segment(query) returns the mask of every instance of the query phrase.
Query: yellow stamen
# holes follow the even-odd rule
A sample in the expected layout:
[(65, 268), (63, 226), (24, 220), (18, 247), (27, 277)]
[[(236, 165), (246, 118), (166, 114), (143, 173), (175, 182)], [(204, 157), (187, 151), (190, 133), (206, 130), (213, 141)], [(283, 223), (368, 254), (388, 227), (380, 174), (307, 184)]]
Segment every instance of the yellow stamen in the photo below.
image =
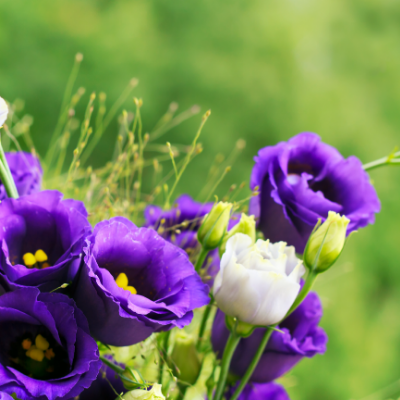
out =
[(35, 340), (35, 344), (37, 348), (43, 351), (45, 351), (49, 349), (49, 343), (43, 336), (39, 334), (36, 338)]
[(50, 360), (55, 357), (55, 354), (52, 348), (51, 348), (47, 350), (46, 349), (45, 356), (48, 360)]
[(35, 265), (37, 261), (35, 257), (32, 253), (27, 253), (23, 255), (23, 260), (26, 267), (30, 268), (34, 265)]
[(127, 275), (124, 273), (120, 273), (116, 279), (115, 281), (118, 287), (119, 287), (130, 292), (132, 294), (137, 294), (137, 290), (132, 286), (129, 286), (129, 281)]
[(48, 260), (48, 256), (47, 255), (43, 250), (40, 249), (35, 252), (35, 257), (38, 263), (39, 262), (44, 262)]
[(42, 362), (44, 358), (44, 354), (43, 350), (38, 349), (34, 346), (32, 346), (26, 353), (27, 356), (32, 359), (39, 362)]
[(32, 345), (32, 341), (29, 339), (24, 339), (22, 343), (22, 346), (24, 350), (29, 350)]
[(124, 288), (126, 290), (130, 292), (131, 292), (131, 294), (135, 295), (137, 294), (137, 290), (132, 286), (128, 286)]
[(125, 289), (127, 287), (129, 282), (128, 279), (127, 275), (124, 273), (120, 273), (116, 279), (117, 280), (115, 280), (118, 287)]

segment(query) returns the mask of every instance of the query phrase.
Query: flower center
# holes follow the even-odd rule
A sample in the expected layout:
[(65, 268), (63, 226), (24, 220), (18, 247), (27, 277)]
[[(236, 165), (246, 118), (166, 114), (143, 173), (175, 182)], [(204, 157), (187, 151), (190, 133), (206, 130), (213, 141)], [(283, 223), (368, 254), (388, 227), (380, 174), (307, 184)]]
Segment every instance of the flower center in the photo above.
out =
[(116, 283), (118, 287), (119, 287), (130, 292), (130, 293), (134, 295), (137, 294), (137, 290), (132, 286), (129, 286), (129, 281), (127, 275), (124, 273), (120, 273), (116, 279), (115, 280)]
[(48, 257), (46, 253), (42, 250), (40, 249), (35, 252), (35, 254), (29, 252), (24, 254), (22, 258), (24, 263), (27, 268), (31, 268), (44, 269), (50, 267), (50, 264), (46, 261), (48, 261)]
[(64, 349), (49, 335), (43, 332), (34, 334), (30, 333), (26, 333), (19, 337), (11, 343), (10, 352), (8, 356), (11, 366), (26, 375), (41, 380), (56, 379), (66, 375), (70, 369), (67, 355)]

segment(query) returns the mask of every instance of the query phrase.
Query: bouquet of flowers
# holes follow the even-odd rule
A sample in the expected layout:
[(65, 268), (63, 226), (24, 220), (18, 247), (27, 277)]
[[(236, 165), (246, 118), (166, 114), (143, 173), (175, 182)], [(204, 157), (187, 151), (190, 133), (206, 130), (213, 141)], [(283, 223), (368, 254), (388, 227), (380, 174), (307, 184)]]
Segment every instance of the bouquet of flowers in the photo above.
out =
[[(83, 88), (72, 94), (73, 80), (82, 57), (78, 55), (62, 106), (60, 118), (46, 155), (40, 159), (29, 134), (30, 117), (18, 117), (19, 106), (0, 99), (1, 146), (0, 154), (0, 400), (134, 399), (289, 400), (285, 388), (274, 382), (304, 358), (325, 353), (328, 336), (318, 325), (323, 313), (319, 296), (311, 290), (316, 279), (337, 261), (350, 234), (374, 222), (374, 215), (380, 211), (380, 201), (366, 171), (379, 166), (400, 163), (398, 152), (363, 166), (355, 156), (346, 159), (314, 133), (302, 133), (285, 142), (262, 148), (256, 157), (250, 180), (251, 197), (235, 200), (244, 186), (233, 186), (222, 200), (209, 201), (224, 173), (220, 177), (216, 167), (211, 171), (207, 202), (197, 202), (186, 193), (174, 199), (177, 186), (187, 166), (203, 150), (198, 140), (210, 112), (205, 113), (191, 146), (156, 145), (153, 141), (181, 121), (198, 112), (195, 107), (175, 117), (177, 106), (173, 104), (151, 133), (142, 133), (141, 100), (134, 98), (134, 112), (124, 111), (119, 119), (120, 127), (112, 160), (97, 170), (87, 165), (87, 160), (121, 104), (137, 83), (134, 79), (117, 103), (107, 112), (105, 94), (91, 95), (82, 123), (75, 118), (75, 107), (84, 94)], [(69, 144), (76, 131), (78, 136), (72, 162), (66, 173), (64, 167)], [(163, 176), (162, 165), (168, 162), (172, 169)], [(31, 152), (22, 152), (20, 145), (22, 140)], [(235, 156), (244, 145), (242, 140), (236, 145)]]

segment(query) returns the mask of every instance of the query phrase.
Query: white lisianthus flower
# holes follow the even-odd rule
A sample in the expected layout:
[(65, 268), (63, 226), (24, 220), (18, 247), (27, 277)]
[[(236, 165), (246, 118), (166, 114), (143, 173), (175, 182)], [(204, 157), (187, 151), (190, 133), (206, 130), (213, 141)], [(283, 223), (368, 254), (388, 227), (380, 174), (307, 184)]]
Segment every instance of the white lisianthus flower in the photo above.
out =
[(272, 243), (268, 241), (258, 240), (255, 244), (247, 234), (237, 233), (227, 241), (226, 250), (221, 259), (220, 270), (214, 282), (213, 293), (218, 306), (227, 315), (252, 325), (263, 326), (274, 324), (282, 320), (294, 302), (300, 290), (300, 279), (305, 271), (301, 261), (295, 255), (295, 250), (293, 246), (287, 246), (285, 242)]
[(8, 113), (8, 108), (7, 104), (4, 99), (0, 97), (0, 126), (1, 128), (7, 119)]
[(150, 391), (139, 389), (133, 390), (123, 395), (123, 399), (126, 400), (165, 400), (165, 398), (161, 390), (161, 384), (159, 384), (155, 383)]

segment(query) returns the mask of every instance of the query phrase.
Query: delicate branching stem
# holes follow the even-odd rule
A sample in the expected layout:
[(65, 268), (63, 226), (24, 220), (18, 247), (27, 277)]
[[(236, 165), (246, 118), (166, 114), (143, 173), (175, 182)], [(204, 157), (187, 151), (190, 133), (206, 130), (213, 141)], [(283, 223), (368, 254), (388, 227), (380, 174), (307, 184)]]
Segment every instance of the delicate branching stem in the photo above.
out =
[(202, 246), (201, 249), (200, 253), (197, 259), (195, 266), (195, 270), (199, 273), (202, 267), (207, 256), (209, 251), (207, 250)]
[(221, 368), (218, 382), (213, 400), (221, 400), (223, 396), (225, 389), (226, 381), (232, 357), (241, 338), (240, 336), (236, 334), (235, 329), (231, 332), (226, 345), (224, 351), (221, 363)]
[(210, 315), (212, 307), (212, 303), (211, 303), (206, 306), (203, 314), (201, 323), (200, 325), (198, 339), (196, 347), (199, 351), (202, 345), (204, 333), (206, 328), (208, 319)]
[(182, 167), (178, 174), (172, 187), (170, 192), (168, 194), (165, 204), (165, 208), (169, 207), (171, 197), (175, 190), (186, 168), (189, 163), (194, 152), (196, 148), (197, 141), (206, 122), (211, 113), (210, 109), (204, 115), (202, 119), (202, 121), (199, 128), (193, 141), (192, 146), (185, 159)]
[(67, 84), (62, 103), (59, 118), (57, 123), (56, 128), (50, 141), (48, 153), (45, 155), (47, 164), (51, 155), (50, 151), (61, 134), (62, 128), (65, 124), (67, 120), (68, 116), (68, 107), (72, 92), (79, 70), (83, 58), (82, 54), (78, 53), (75, 57), (75, 62), (69, 78)]

